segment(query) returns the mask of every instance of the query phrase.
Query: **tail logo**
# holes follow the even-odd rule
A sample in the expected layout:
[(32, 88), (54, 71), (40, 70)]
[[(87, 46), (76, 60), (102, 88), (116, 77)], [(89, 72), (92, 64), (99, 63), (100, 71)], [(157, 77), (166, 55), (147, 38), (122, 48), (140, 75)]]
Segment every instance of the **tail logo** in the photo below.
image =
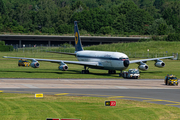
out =
[(75, 42), (77, 45), (78, 41), (78, 33), (76, 31), (75, 36)]

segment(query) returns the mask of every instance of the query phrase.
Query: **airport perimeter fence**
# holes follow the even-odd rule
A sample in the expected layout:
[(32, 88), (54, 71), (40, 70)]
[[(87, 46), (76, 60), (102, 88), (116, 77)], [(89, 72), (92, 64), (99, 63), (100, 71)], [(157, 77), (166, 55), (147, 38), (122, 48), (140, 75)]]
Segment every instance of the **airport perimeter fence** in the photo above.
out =
[[(64, 55), (60, 54), (53, 54), (48, 52), (50, 51), (59, 52), (74, 53), (74, 47), (46, 47), (40, 46), (42, 47), (30, 47), (15, 49), (14, 55), (16, 56), (20, 55), (15, 53), (22, 53), (20, 54), (24, 57), (30, 57), (39, 58), (37, 57), (44, 58), (51, 58), (64, 57)], [(126, 54), (130, 58), (152, 58), (163, 57), (175, 55), (177, 56), (177, 59), (180, 59), (180, 56), (178, 56), (178, 53), (173, 53), (161, 52), (157, 53), (147, 52), (140, 52), (142, 53), (137, 52), (133, 52), (119, 51), (113, 51), (116, 52), (121, 52)], [(70, 55), (66, 55), (66, 58), (71, 57)], [(10, 52), (9, 54), (11, 54)]]

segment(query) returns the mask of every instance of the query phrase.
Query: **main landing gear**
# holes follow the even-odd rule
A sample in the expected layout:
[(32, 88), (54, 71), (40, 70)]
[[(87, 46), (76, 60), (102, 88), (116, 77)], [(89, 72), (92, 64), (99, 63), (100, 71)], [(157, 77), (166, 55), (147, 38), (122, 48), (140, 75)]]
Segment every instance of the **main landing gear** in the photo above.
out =
[(119, 74), (119, 77), (122, 77), (122, 70)]
[(82, 70), (82, 72), (80, 73), (85, 74), (89, 74), (89, 70), (88, 69), (90, 68), (86, 69), (86, 66), (84, 66), (84, 69), (86, 70)]
[(116, 74), (116, 71), (114, 70), (108, 70), (108, 74)]

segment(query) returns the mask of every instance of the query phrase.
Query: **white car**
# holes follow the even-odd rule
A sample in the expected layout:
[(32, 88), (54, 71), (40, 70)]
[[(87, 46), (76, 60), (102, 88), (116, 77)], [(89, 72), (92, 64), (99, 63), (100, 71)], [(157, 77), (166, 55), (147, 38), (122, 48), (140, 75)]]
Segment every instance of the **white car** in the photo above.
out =
[(138, 79), (140, 77), (139, 70), (137, 69), (129, 69), (129, 71), (124, 71), (122, 75), (124, 78), (131, 78)]

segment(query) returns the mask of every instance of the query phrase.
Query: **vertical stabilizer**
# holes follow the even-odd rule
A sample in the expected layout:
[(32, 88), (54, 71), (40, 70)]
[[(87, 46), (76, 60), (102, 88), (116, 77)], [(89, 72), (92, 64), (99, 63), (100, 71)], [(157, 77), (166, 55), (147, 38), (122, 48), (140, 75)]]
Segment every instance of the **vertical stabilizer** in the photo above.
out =
[(83, 50), (80, 37), (78, 28), (77, 21), (74, 21), (74, 28), (75, 42), (75, 51), (77, 52), (78, 51), (82, 51)]

